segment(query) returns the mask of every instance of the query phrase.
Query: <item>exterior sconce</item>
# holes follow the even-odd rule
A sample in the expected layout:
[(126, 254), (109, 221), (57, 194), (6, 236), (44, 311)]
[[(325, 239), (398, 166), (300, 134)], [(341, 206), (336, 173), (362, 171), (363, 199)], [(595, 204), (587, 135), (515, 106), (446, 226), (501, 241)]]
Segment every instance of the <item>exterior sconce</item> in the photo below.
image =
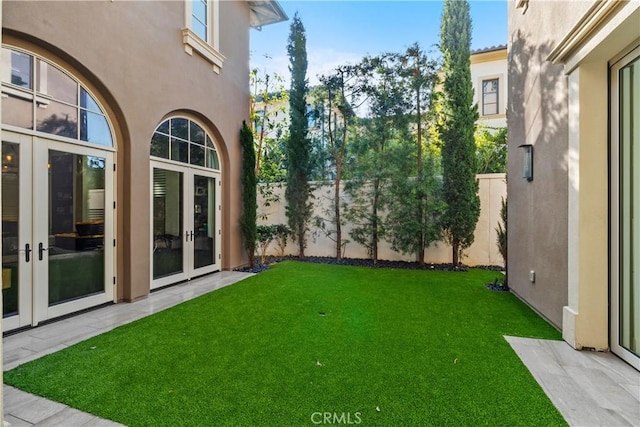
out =
[(519, 147), (523, 149), (522, 168), (522, 177), (529, 181), (533, 181), (533, 145), (529, 144), (524, 144), (519, 146)]

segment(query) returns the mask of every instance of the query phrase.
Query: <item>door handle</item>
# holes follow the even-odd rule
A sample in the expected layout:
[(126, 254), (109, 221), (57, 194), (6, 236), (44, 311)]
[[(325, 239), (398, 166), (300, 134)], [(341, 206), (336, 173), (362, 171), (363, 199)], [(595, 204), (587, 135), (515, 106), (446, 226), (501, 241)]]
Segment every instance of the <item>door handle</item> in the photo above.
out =
[(193, 241), (193, 236), (194, 234), (193, 229), (190, 233), (190, 240)]
[(43, 252), (47, 250), (48, 250), (48, 248), (44, 248), (42, 242), (40, 242), (38, 248), (39, 256), (39, 260), (42, 261), (43, 259)]
[[(30, 249), (30, 244), (26, 243), (25, 246), (24, 253), (25, 251), (25, 262), (30, 262), (30, 254), (32, 251), (31, 247)], [(21, 250), (20, 250), (18, 251), (23, 251)]]

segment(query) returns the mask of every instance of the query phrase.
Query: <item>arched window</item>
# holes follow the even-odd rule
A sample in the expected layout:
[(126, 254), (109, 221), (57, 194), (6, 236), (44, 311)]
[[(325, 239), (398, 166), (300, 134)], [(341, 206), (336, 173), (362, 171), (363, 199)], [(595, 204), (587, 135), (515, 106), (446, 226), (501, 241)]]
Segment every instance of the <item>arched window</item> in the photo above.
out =
[(38, 56), (12, 48), (2, 47), (2, 54), (2, 120), (4, 124), (17, 127), (69, 138), (109, 147), (114, 147), (111, 129), (105, 114), (95, 99), (81, 83), (61, 68)]
[(195, 122), (187, 118), (175, 117), (167, 120), (158, 126), (153, 135), (151, 143), (151, 156), (180, 162), (216, 170), (220, 169), (218, 156), (211, 138), (203, 128)]

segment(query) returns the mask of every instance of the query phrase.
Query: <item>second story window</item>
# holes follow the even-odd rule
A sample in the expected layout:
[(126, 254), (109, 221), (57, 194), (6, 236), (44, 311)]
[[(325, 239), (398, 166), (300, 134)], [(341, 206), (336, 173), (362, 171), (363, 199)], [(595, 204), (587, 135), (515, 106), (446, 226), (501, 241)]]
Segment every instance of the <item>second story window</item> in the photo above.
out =
[(194, 0), (191, 2), (192, 8), (192, 13), (191, 28), (193, 32), (205, 41), (209, 42), (208, 29), (208, 4), (207, 0)]
[(191, 56), (195, 52), (212, 64), (213, 70), (218, 73), (223, 65), (225, 58), (219, 51), (219, 6), (220, 0), (185, 0), (185, 26), (182, 30), (182, 34), (185, 51)]
[(482, 80), (482, 115), (497, 115), (499, 111), (498, 101), (499, 79)]

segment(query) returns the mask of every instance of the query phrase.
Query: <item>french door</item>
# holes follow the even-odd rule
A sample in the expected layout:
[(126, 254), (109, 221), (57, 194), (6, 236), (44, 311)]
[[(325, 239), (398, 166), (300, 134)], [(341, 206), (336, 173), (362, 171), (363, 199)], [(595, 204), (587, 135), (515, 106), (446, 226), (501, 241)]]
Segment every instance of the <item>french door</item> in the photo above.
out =
[(612, 109), (611, 132), (611, 254), (611, 334), (611, 350), (640, 371), (640, 45), (611, 68), (611, 103)]
[(220, 200), (219, 196), (220, 180), (220, 173), (181, 165), (152, 161), (151, 168), (151, 180), (152, 184), (151, 197), (152, 216), (151, 229), (152, 288), (157, 288), (220, 270)]
[(113, 155), (111, 151), (70, 144), (22, 134), (3, 131), (2, 136), (2, 218), (3, 330), (10, 330), (29, 325), (35, 326), (40, 322), (114, 300), (114, 288), (113, 199)]

